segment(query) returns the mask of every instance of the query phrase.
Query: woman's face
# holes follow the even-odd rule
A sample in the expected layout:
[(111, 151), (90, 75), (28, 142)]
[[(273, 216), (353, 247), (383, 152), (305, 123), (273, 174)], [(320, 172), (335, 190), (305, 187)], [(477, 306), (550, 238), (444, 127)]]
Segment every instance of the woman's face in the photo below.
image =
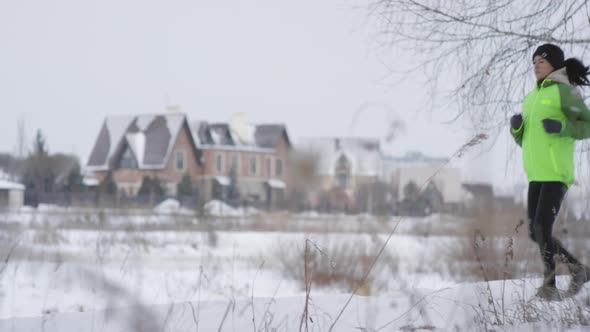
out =
[(538, 55), (533, 58), (534, 67), (534, 71), (536, 78), (538, 81), (546, 78), (549, 74), (555, 70), (549, 62), (544, 58), (539, 55)]

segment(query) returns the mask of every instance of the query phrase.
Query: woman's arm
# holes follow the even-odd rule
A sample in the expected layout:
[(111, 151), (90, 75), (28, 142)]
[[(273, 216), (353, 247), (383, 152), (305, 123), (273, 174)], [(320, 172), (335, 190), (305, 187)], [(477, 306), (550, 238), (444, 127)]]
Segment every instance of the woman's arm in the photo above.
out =
[(590, 111), (579, 94), (571, 87), (565, 84), (558, 84), (561, 103), (561, 109), (566, 118), (563, 128), (560, 134), (561, 136), (570, 137), (577, 139), (583, 139), (590, 138)]
[(522, 140), (524, 132), (524, 123), (522, 123), (518, 129), (513, 129), (511, 126), (510, 130), (511, 134), (515, 141), (519, 146), (522, 146)]

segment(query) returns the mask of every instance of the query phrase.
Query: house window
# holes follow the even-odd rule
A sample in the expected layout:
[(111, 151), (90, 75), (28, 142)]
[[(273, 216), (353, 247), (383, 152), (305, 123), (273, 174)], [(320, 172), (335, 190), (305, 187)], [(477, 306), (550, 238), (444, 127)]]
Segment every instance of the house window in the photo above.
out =
[(351, 170), (350, 163), (347, 158), (342, 154), (337, 161), (335, 168), (335, 172), (336, 182), (337, 186), (343, 188), (348, 188), (350, 181), (350, 172)]
[(250, 175), (256, 175), (257, 171), (257, 158), (256, 156), (252, 156), (251, 158), (250, 156)]
[(271, 169), (272, 162), (270, 157), (267, 157), (266, 160), (266, 173), (267, 177), (271, 177), (272, 174)]
[(239, 173), (239, 155), (235, 154), (231, 156), (230, 169), (235, 169), (236, 173)]
[(176, 151), (176, 170), (179, 171), (184, 171), (185, 169), (185, 156), (184, 151)]
[(282, 160), (280, 159), (276, 159), (275, 171), (275, 175), (278, 177), (282, 177), (283, 173), (283, 167)]
[(223, 155), (221, 154), (217, 154), (216, 159), (216, 169), (217, 173), (222, 173), (223, 171)]
[(135, 158), (128, 147), (127, 147), (122, 155), (120, 162), (120, 168), (127, 169), (136, 169), (138, 166)]

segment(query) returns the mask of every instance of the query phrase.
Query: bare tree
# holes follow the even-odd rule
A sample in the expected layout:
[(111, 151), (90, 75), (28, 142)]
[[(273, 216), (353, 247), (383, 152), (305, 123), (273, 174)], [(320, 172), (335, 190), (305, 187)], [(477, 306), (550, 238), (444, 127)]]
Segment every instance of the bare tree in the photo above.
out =
[(563, 48), (567, 57), (584, 57), (590, 49), (590, 12), (588, 0), (566, 0), (562, 1), (542, 0), (531, 1), (503, 0), (446, 1), (438, 0), (376, 0), (369, 7), (377, 22), (382, 45), (395, 47), (404, 50), (417, 61), (406, 73), (413, 73), (418, 70), (426, 73), (432, 105), (437, 106), (433, 100), (455, 103), (456, 118), (467, 117), (478, 131), (488, 131), (506, 127), (506, 117), (520, 109), (520, 104), (525, 94), (533, 86), (532, 63), (532, 54), (537, 46), (544, 43), (553, 43)]

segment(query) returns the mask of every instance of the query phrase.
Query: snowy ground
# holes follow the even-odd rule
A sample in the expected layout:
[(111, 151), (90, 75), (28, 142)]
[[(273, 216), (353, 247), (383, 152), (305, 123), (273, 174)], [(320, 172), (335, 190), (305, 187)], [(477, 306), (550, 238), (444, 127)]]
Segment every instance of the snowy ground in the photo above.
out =
[[(489, 308), (482, 309), (477, 306), (481, 304), (475, 295), (485, 292), (479, 284), (466, 284), (435, 290), (415, 289), (389, 292), (380, 296), (364, 297), (354, 297), (340, 318), (336, 320), (345, 303), (349, 300), (349, 296), (341, 294), (314, 296), (309, 300), (306, 324), (301, 321), (305, 306), (305, 296), (294, 297), (278, 296), (274, 298), (255, 297), (253, 301), (247, 299), (182, 302), (158, 305), (128, 307), (88, 312), (68, 313), (54, 313), (32, 318), (17, 318), (0, 321), (1, 330), (30, 331), (127, 331), (131, 330), (146, 331), (296, 331), (300, 330), (321, 331), (336, 331), (475, 331), (489, 330), (524, 331), (587, 331), (587, 326), (567, 326), (569, 318), (573, 322), (577, 319), (574, 313), (566, 314), (578, 304), (550, 303), (533, 300), (515, 300), (507, 295), (505, 309), (494, 315)], [(535, 289), (528, 283), (524, 288), (530, 293)], [(497, 282), (490, 285), (495, 289), (501, 288), (501, 283)], [(492, 325), (496, 320), (506, 323), (502, 326)], [(534, 315), (544, 315), (547, 322)], [(509, 285), (508, 290), (515, 285)]]
[[(311, 251), (324, 258), (332, 271), (347, 265), (364, 265), (352, 259), (348, 262), (345, 256), (358, 253), (350, 248), (360, 248), (371, 258), (386, 240), (391, 222), (367, 227), (366, 217), (342, 220), (344, 232), (273, 231), (213, 230), (194, 221), (194, 230), (131, 230), (64, 227), (58, 214), (44, 213), (33, 218), (28, 214), (8, 214), (1, 217), (2, 262), (0, 266), (0, 331), (300, 331), (429, 331), (513, 330), (518, 331), (582, 331), (590, 320), (587, 289), (574, 299), (556, 303), (536, 301), (532, 295), (540, 280), (533, 278), (489, 282), (459, 282), (445, 271), (441, 249), (458, 241), (453, 235), (424, 236), (425, 230), (449, 230), (448, 225), (428, 226), (434, 219), (408, 220), (390, 240), (369, 284), (358, 292), (363, 295), (350, 296), (352, 287), (346, 284), (322, 285), (312, 283), (308, 303), (303, 282), (303, 274), (288, 272), (286, 256), (293, 256), (296, 267), (302, 270), (304, 248), (307, 243)], [(308, 224), (321, 223), (316, 216), (301, 216), (294, 226), (283, 226), (287, 229), (309, 229)], [(166, 222), (170, 217), (134, 216), (130, 218), (136, 226), (143, 220)], [(567, 277), (559, 277), (560, 287), (567, 287)], [(14, 219), (28, 227), (15, 227)], [(235, 222), (253, 223), (247, 219)]]

